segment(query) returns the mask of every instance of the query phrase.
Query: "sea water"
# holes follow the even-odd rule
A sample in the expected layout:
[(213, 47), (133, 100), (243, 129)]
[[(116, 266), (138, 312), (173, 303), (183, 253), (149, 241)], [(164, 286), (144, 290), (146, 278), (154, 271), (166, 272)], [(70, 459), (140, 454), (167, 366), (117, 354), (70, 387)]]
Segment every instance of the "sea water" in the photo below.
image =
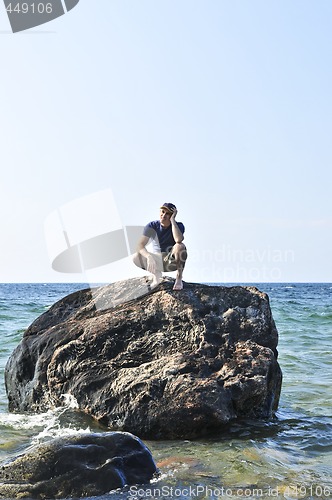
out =
[[(230, 499), (239, 498), (332, 499), (332, 389), (332, 284), (318, 283), (271, 284), (253, 284), (268, 294), (274, 319), (279, 333), (278, 358), (283, 374), (281, 397), (276, 419), (257, 421), (244, 420), (233, 423), (219, 435), (199, 440), (145, 441), (159, 466), (160, 475), (148, 485), (128, 487), (124, 490), (111, 492), (99, 498), (105, 500), (150, 498), (161, 499)], [(78, 284), (0, 284), (0, 461), (15, 456), (30, 446), (58, 436), (101, 430), (92, 419), (79, 413), (70, 399), (66, 407), (39, 414), (12, 414), (8, 412), (4, 380), (4, 370), (7, 359), (20, 341), (24, 331), (36, 317), (45, 311), (57, 300), (88, 285)]]

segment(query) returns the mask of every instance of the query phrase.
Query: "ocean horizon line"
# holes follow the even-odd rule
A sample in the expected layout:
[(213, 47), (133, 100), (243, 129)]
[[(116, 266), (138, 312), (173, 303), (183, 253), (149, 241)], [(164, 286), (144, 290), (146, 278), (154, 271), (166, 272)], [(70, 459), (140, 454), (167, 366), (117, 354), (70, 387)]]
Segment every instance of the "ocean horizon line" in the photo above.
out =
[[(4, 281), (0, 282), (0, 285), (43, 285), (74, 285), (101, 286), (135, 278), (135, 277), (131, 278), (126, 278), (114, 281), (97, 282), (93, 283), (76, 281)], [(213, 281), (198, 281), (182, 280), (186, 283), (209, 284), (238, 285), (245, 284), (295, 284), (311, 284), (316, 285), (323, 284), (332, 285), (332, 281), (293, 281), (289, 280), (283, 281), (231, 281), (227, 282)]]

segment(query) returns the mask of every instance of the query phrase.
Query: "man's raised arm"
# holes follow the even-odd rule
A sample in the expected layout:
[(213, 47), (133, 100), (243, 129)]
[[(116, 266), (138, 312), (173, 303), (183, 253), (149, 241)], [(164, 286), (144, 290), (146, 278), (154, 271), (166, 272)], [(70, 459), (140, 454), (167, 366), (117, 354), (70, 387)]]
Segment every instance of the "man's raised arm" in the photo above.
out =
[(183, 234), (180, 229), (175, 219), (177, 213), (177, 209), (175, 209), (170, 219), (170, 221), (172, 225), (172, 231), (173, 237), (176, 243), (180, 243), (182, 242), (184, 238)]

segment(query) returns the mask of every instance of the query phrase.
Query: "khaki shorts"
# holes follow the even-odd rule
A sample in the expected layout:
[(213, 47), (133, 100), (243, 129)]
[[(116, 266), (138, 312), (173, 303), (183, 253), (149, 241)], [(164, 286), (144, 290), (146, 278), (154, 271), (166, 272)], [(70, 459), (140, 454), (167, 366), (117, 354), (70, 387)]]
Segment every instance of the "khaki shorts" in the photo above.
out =
[[(170, 252), (164, 252), (157, 254), (152, 254), (156, 262), (157, 268), (159, 270), (165, 272), (172, 272), (176, 270), (177, 268), (174, 256), (172, 256), (172, 251), (168, 251)], [(143, 269), (147, 269), (147, 265), (146, 258), (141, 256), (140, 254), (136, 254), (138, 255), (139, 264), (136, 264)]]

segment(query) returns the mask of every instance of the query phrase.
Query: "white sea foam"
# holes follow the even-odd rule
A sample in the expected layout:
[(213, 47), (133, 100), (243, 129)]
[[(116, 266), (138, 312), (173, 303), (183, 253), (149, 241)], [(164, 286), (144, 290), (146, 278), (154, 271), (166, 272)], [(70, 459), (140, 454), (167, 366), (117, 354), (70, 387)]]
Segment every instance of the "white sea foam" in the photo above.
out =
[(18, 413), (0, 413), (0, 426), (15, 431), (27, 431), (28, 436), (31, 432), (31, 445), (35, 445), (53, 438), (62, 437), (75, 434), (79, 434), (91, 432), (89, 427), (83, 428), (77, 427), (72, 424), (65, 424), (61, 421), (61, 417), (69, 410), (77, 409), (78, 405), (76, 400), (71, 394), (63, 394), (63, 398), (65, 406), (46, 411), (48, 412), (30, 414), (26, 413), (22, 414)]
[(59, 423), (59, 417), (65, 413), (69, 409), (76, 409), (79, 407), (76, 398), (70, 394), (61, 394), (65, 405), (42, 413), (22, 413), (24, 414), (16, 413), (0, 413), (0, 425), (7, 427), (12, 427), (17, 430), (37, 428), (40, 427), (51, 427)]
[(84, 434), (92, 432), (89, 427), (85, 428), (86, 429), (80, 428), (76, 428), (70, 425), (66, 427), (61, 426), (58, 424), (54, 426), (49, 426), (44, 429), (32, 438), (31, 444), (34, 445), (47, 441), (51, 439), (56, 438), (70, 436), (78, 434)]
[(73, 409), (78, 409), (79, 407), (78, 403), (75, 397), (71, 394), (62, 394), (61, 396), (64, 401), (65, 405), (66, 408)]
[(56, 415), (53, 410), (49, 410), (49, 411), (45, 413), (35, 414), (26, 414), (10, 413), (6, 413), (0, 414), (0, 425), (6, 427), (11, 427), (15, 430), (23, 430), (34, 429), (40, 427), (44, 427), (55, 421)]

